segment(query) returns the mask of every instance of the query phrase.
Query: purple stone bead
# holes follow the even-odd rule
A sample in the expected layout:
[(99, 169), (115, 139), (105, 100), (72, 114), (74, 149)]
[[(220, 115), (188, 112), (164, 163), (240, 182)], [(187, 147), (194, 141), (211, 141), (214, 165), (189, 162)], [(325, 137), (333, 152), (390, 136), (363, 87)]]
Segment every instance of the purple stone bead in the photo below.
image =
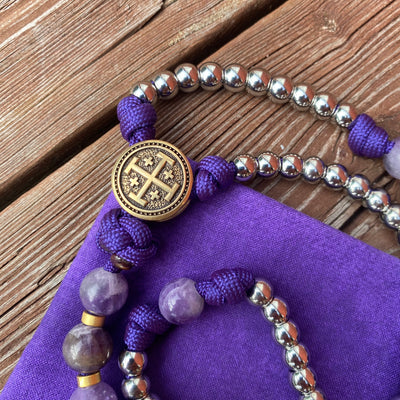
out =
[(200, 296), (195, 287), (195, 283), (193, 280), (186, 278), (181, 278), (166, 285), (162, 290), (159, 297), (159, 308), (161, 313), (165, 319), (174, 324), (180, 325), (191, 321), (197, 318), (203, 310), (204, 306), (204, 299)]
[(400, 395), (397, 395), (390, 400), (400, 400)]
[(384, 165), (387, 172), (393, 177), (397, 179), (400, 179), (400, 137), (398, 137), (393, 141), (395, 142), (394, 146), (390, 151), (389, 153), (384, 155), (383, 158)]
[(81, 323), (72, 328), (67, 334), (63, 343), (63, 355), (66, 362), (72, 369), (82, 373), (92, 373), (97, 371), (104, 366), (110, 357), (112, 352), (112, 341), (111, 337), (104, 329), (85, 325)]
[(128, 294), (128, 284), (125, 277), (120, 273), (113, 273), (106, 271), (102, 268), (97, 268), (86, 275), (81, 284), (80, 289), (80, 296), (83, 306), (91, 313), (97, 315), (110, 315), (120, 309), (126, 302)]
[(117, 396), (115, 392), (112, 387), (107, 384), (103, 382), (100, 382), (95, 385), (84, 388), (78, 388), (75, 390), (69, 400), (118, 400)]

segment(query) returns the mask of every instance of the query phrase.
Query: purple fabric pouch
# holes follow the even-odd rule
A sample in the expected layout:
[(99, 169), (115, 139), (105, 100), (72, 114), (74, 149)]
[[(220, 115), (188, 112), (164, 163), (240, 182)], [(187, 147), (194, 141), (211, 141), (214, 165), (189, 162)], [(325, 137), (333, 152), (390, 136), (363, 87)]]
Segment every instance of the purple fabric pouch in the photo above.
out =
[[(235, 185), (206, 203), (193, 202), (182, 215), (171, 221), (151, 226), (160, 243), (157, 256), (138, 273), (126, 273), (130, 283), (130, 297), (124, 309), (106, 321), (114, 340), (114, 352), (111, 360), (102, 371), (102, 378), (117, 390), (119, 399), (123, 399), (119, 388), (122, 377), (116, 359), (123, 346), (123, 337), (127, 315), (132, 306), (146, 302), (155, 303), (164, 284), (176, 278), (185, 276), (198, 281), (209, 278), (213, 271), (221, 268), (242, 267), (251, 270), (255, 276), (268, 280), (273, 286), (275, 295), (287, 301), (291, 318), (299, 328), (302, 342), (310, 351), (310, 365), (316, 374), (318, 386), (330, 400), (388, 400), (400, 391), (400, 261), (344, 234), (243, 186)], [(277, 399), (294, 400), (300, 398), (289, 382), (289, 372), (282, 357), (283, 349), (274, 342), (271, 325), (262, 317), (260, 310), (246, 302), (235, 305), (206, 308), (201, 317), (191, 324), (174, 328), (151, 347), (146, 373), (151, 382), (151, 391), (163, 399), (191, 400), (216, 399)], [(82, 308), (79, 297), (79, 286), (82, 278), (92, 269), (103, 265), (108, 257), (96, 248), (95, 236), (102, 214), (118, 205), (111, 194), (66, 276), (47, 313), (0, 396), (0, 400), (67, 400), (76, 387), (75, 373), (67, 367), (62, 358), (61, 347), (66, 334), (80, 319)]]

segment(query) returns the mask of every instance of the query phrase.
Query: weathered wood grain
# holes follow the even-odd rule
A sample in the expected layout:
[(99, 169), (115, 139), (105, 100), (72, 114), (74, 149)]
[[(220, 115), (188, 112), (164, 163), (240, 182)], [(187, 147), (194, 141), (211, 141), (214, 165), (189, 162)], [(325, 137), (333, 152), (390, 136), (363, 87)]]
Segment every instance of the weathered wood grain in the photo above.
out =
[(20, 29), (10, 38), (5, 37), (0, 45), (0, 101), (2, 133), (0, 143), (4, 153), (0, 160), (0, 206), (7, 203), (62, 163), (62, 159), (70, 157), (116, 123), (113, 111), (119, 98), (128, 91), (134, 79), (158, 68), (164, 68), (182, 59), (198, 57), (208, 48), (207, 53), (225, 37), (269, 9), (273, 4), (280, 3), (275, 0), (211, 0), (199, 2), (180, 0), (163, 4), (161, 0), (143, 1), (134, 0), (118, 1), (62, 2), (56, 4), (53, 11), (41, 17), (40, 23), (33, 22), (29, 29)]
[[(400, 2), (367, 0), (358, 2), (290, 0), (281, 7), (263, 18), (209, 57), (224, 64), (235, 60), (247, 66), (256, 65), (267, 67), (273, 72), (288, 73), (297, 81), (307, 80), (323, 90), (329, 90), (374, 116), (392, 134), (399, 128), (399, 93), (396, 82), (400, 74), (399, 58)], [(40, 319), (109, 191), (109, 173), (116, 155), (125, 147), (115, 127), (15, 201), (0, 214), (0, 239), (3, 251), (0, 267), (0, 386), (2, 386), (17, 358)], [(281, 153), (295, 151), (305, 156), (317, 154), (327, 161), (345, 163), (350, 173), (363, 172), (374, 182), (385, 185), (398, 201), (400, 185), (385, 174), (379, 161), (364, 160), (352, 155), (346, 144), (346, 134), (327, 122), (315, 121), (310, 114), (300, 115), (287, 105), (277, 106), (264, 99), (256, 99), (244, 94), (231, 94), (224, 92), (212, 94), (199, 91), (191, 95), (180, 94), (173, 102), (158, 104), (158, 137), (172, 142), (196, 160), (209, 154), (216, 154), (229, 158), (241, 151), (255, 153), (268, 149)], [(392, 233), (378, 222), (378, 217), (362, 210), (360, 204), (350, 200), (340, 192), (335, 193), (321, 185), (314, 187), (301, 181), (288, 182), (281, 179), (273, 181), (256, 180), (251, 185), (272, 197), (351, 234), (384, 251), (400, 256), (398, 246)], [(127, 78), (119, 83), (111, 72), (106, 76), (114, 82), (105, 86), (116, 89), (112, 96), (99, 88), (95, 96), (98, 100), (104, 94), (104, 103), (98, 104), (91, 98), (75, 104), (71, 97), (68, 115), (63, 121), (70, 133), (75, 123), (81, 126), (93, 124), (114, 109), (117, 94), (126, 91)], [(137, 70), (137, 79), (142, 79), (157, 65), (171, 65), (180, 61), (183, 53), (193, 56), (182, 43), (182, 54), (173, 54), (173, 50), (167, 49), (161, 54), (143, 47), (142, 41), (137, 51), (149, 51), (146, 61), (130, 68)], [(119, 60), (117, 49), (133, 49), (128, 38), (100, 59)], [(139, 31), (144, 32), (176, 3), (173, 3)], [(205, 34), (198, 41), (198, 48), (206, 47), (211, 36)], [(88, 69), (85, 76), (93, 73), (93, 83), (102, 69)], [(95, 104), (95, 111), (88, 109), (88, 117), (83, 119), (84, 107)], [(215, 35), (214, 24), (205, 25), (205, 31)], [(55, 121), (52, 126), (62, 126), (61, 122)], [(48, 103), (57, 105), (53, 97)], [(76, 120), (66, 121), (75, 116)]]

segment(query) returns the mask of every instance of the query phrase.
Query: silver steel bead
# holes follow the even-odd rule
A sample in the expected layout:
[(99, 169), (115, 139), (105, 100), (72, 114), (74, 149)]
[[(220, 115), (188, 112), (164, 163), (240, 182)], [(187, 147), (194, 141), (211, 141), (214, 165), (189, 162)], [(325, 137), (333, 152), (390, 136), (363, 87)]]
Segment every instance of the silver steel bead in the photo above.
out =
[(292, 377), (292, 383), (295, 389), (299, 391), (300, 393), (305, 394), (311, 394), (314, 390), (315, 392), (316, 381), (313, 373), (307, 368), (293, 372)]
[(153, 78), (152, 82), (157, 91), (158, 96), (162, 99), (171, 99), (176, 96), (179, 90), (178, 83), (174, 74), (170, 71), (162, 71)]
[(400, 204), (393, 204), (382, 214), (382, 218), (385, 223), (389, 228), (393, 229), (400, 230)]
[(311, 393), (303, 397), (302, 396), (302, 400), (325, 400), (325, 399), (324, 395), (320, 392), (319, 391), (315, 391)]
[(335, 189), (339, 189), (344, 187), (346, 184), (348, 178), (348, 174), (346, 169), (343, 165), (339, 164), (332, 164), (327, 166), (325, 172), (324, 181), (328, 187)]
[(199, 75), (200, 84), (203, 89), (209, 91), (214, 91), (219, 89), (222, 85), (222, 78), (223, 72), (222, 68), (219, 64), (212, 62), (206, 62), (200, 66), (198, 71)]
[(337, 101), (335, 96), (329, 93), (323, 94), (325, 93), (321, 93), (315, 95), (312, 102), (311, 111), (320, 119), (329, 119), (333, 114), (335, 110), (337, 105)]
[(259, 68), (253, 68), (248, 71), (246, 85), (246, 89), (248, 93), (252, 95), (257, 97), (267, 95), (270, 82), (271, 76), (265, 69)]
[(288, 312), (287, 307), (284, 301), (278, 298), (274, 298), (270, 303), (263, 308), (263, 313), (267, 320), (274, 324), (274, 325), (278, 325), (286, 322), (287, 320)]
[(300, 344), (299, 344), (285, 350), (285, 359), (288, 366), (293, 370), (300, 370), (306, 368), (308, 364), (308, 353), (306, 349)]
[(281, 167), (280, 172), (283, 177), (290, 179), (294, 179), (300, 176), (301, 173), (303, 169), (303, 161), (301, 157), (299, 155), (291, 153), (292, 154), (287, 154), (281, 157)]
[(351, 104), (343, 103), (344, 104), (339, 104), (334, 113), (332, 117), (338, 126), (343, 127), (341, 128), (346, 128), (354, 121), (357, 116), (357, 113), (355, 109)]
[(145, 353), (126, 350), (121, 352), (119, 359), (119, 366), (121, 370), (125, 375), (129, 375), (136, 376), (141, 375), (143, 370), (147, 363), (147, 357)]
[(292, 94), (293, 88), (293, 84), (291, 78), (285, 75), (278, 76), (273, 76), (271, 79), (268, 93), (274, 103), (285, 103), (289, 101)]
[(303, 167), (302, 174), (305, 180), (309, 182), (317, 182), (324, 176), (325, 172), (325, 165), (323, 161), (318, 157), (313, 156), (306, 159), (303, 163)]
[(368, 195), (366, 196), (365, 201), (366, 206), (372, 211), (375, 212), (384, 212), (389, 208), (390, 204), (390, 197), (386, 190), (379, 188), (375, 189), (371, 189)]
[(267, 178), (271, 178), (277, 175), (280, 169), (280, 159), (275, 153), (271, 152), (265, 152), (261, 154), (257, 157), (258, 165), (258, 169), (257, 173), (262, 177)]
[(370, 190), (370, 183), (368, 179), (364, 176), (362, 175), (354, 175), (349, 178), (348, 182), (346, 187), (349, 195), (351, 197), (354, 199), (364, 199), (368, 194)]
[(304, 83), (296, 84), (293, 90), (291, 98), (291, 103), (295, 109), (301, 111), (305, 111), (310, 108), (315, 95), (315, 91), (311, 85)]
[(239, 92), (245, 90), (246, 85), (247, 73), (247, 69), (243, 66), (239, 64), (229, 64), (223, 71), (223, 84), (226, 90), (233, 92)]
[(198, 72), (197, 67), (189, 63), (185, 63), (178, 66), (174, 71), (180, 90), (185, 93), (190, 93), (195, 91), (200, 86)]
[(236, 171), (236, 175), (235, 177), (237, 181), (244, 182), (249, 181), (254, 178), (257, 172), (258, 167), (257, 160), (253, 156), (246, 154), (242, 155), (238, 155), (233, 161)]
[(248, 298), (253, 305), (260, 306), (265, 306), (273, 299), (272, 294), (272, 289), (270, 285), (266, 282), (264, 281), (257, 281), (249, 290), (247, 293)]
[(122, 381), (121, 389), (123, 394), (126, 399), (142, 399), (148, 395), (148, 391), (150, 384), (147, 377), (141, 376), (136, 377), (128, 377)]
[(285, 323), (274, 327), (274, 333), (276, 341), (281, 345), (286, 348), (290, 348), (298, 344), (298, 330), (296, 326), (293, 322), (289, 321)]
[(143, 81), (135, 84), (131, 90), (131, 94), (138, 98), (143, 102), (148, 102), (154, 105), (156, 102), (158, 97), (157, 96), (157, 92), (155, 88), (150, 81)]

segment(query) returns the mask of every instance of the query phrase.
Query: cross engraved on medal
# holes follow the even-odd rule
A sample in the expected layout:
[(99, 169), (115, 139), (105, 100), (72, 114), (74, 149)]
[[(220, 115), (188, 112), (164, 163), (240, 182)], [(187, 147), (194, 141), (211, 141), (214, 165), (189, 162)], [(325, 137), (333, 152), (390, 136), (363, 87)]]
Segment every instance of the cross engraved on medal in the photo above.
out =
[(184, 210), (188, 204), (193, 182), (192, 170), (187, 159), (181, 151), (174, 146), (164, 141), (151, 140), (137, 143), (124, 152), (114, 167), (112, 178), (112, 187), (116, 198), (121, 207), (133, 216), (146, 220), (163, 221), (174, 217)]

